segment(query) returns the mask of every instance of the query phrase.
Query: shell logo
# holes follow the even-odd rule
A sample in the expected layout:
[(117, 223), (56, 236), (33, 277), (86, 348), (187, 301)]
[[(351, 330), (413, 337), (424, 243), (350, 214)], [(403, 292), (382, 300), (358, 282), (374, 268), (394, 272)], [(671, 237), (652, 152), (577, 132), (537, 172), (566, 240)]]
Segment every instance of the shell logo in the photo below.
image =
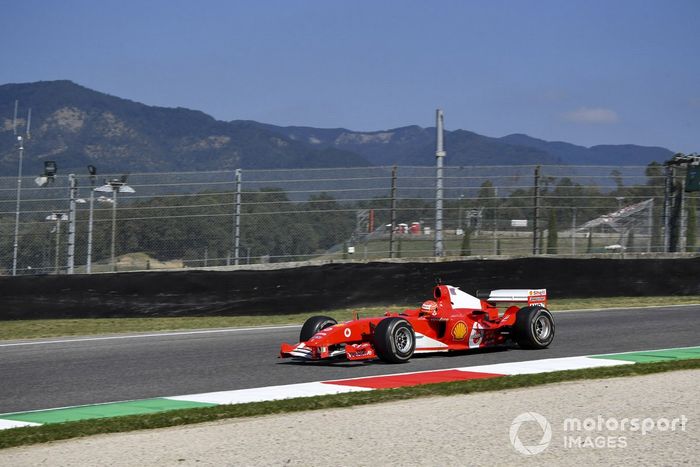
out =
[(456, 323), (452, 329), (451, 333), (454, 339), (457, 340), (463, 340), (465, 337), (467, 333), (468, 329), (466, 323), (462, 321), (460, 321)]

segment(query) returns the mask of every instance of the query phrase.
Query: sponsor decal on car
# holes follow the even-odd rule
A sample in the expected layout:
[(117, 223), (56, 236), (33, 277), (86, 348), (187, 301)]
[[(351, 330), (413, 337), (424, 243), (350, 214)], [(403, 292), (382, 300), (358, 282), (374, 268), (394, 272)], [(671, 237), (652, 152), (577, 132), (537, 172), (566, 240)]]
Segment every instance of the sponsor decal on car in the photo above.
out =
[(472, 328), (469, 338), (469, 348), (478, 348), (482, 342), (484, 337), (485, 332), (481, 324), (475, 322)]
[(346, 357), (350, 360), (359, 360), (376, 357), (376, 353), (369, 343), (364, 343), (357, 345), (350, 345), (350, 344), (345, 347)]
[(545, 306), (547, 300), (547, 296), (546, 289), (539, 289), (537, 290), (530, 290), (528, 294), (528, 305), (541, 306)]
[(468, 327), (464, 321), (458, 321), (453, 327), (451, 333), (455, 340), (463, 340), (468, 332)]

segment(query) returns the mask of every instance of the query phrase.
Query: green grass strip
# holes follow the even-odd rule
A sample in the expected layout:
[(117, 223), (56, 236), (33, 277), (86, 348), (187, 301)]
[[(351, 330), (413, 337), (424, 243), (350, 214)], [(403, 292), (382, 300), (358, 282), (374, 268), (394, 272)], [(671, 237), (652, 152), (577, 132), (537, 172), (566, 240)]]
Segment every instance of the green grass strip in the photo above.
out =
[(444, 396), (490, 391), (497, 391), (570, 381), (644, 375), (670, 371), (700, 369), (700, 359), (690, 359), (586, 369), (526, 375), (507, 376), (498, 378), (461, 381), (391, 389), (272, 401), (179, 410), (143, 415), (135, 415), (103, 419), (87, 420), (5, 430), (0, 432), (0, 448), (4, 448), (101, 434), (167, 427), (214, 421), (225, 419), (337, 408), (402, 400), (421, 397)]
[(172, 410), (215, 406), (216, 404), (174, 400), (159, 398), (149, 399), (81, 406), (26, 412), (11, 413), (0, 415), (1, 419), (29, 422), (42, 424), (67, 422), (72, 421), (133, 415), (149, 414)]

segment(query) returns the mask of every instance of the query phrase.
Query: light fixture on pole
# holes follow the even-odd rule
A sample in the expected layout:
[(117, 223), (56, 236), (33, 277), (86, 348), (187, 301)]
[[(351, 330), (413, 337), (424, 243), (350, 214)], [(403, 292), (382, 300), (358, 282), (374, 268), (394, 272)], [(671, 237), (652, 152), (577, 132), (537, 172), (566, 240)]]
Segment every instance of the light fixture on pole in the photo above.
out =
[(44, 187), (54, 182), (57, 171), (57, 164), (53, 161), (44, 161), (44, 170), (43, 174), (34, 179), (35, 183), (40, 187)]
[(46, 220), (56, 221), (55, 229), (56, 237), (55, 244), (54, 273), (58, 275), (59, 271), (60, 242), (61, 222), (66, 221), (70, 218), (66, 213), (58, 212), (54, 212), (47, 216)]
[(105, 185), (96, 188), (95, 191), (104, 192), (112, 192), (112, 223), (111, 250), (110, 259), (112, 267), (112, 271), (116, 271), (116, 218), (118, 193), (135, 193), (135, 190), (126, 184), (128, 175), (123, 175), (122, 177), (113, 179), (106, 181)]

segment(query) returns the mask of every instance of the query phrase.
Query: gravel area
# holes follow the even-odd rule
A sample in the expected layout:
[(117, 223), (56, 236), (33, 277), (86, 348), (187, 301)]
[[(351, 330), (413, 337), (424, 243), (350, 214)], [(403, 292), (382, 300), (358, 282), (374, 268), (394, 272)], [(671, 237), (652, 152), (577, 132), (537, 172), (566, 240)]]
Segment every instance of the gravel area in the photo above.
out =
[[(700, 405), (697, 400), (700, 369), (644, 376), (567, 383), (524, 389), (439, 398), (420, 399), (352, 408), (260, 417), (156, 430), (99, 436), (0, 451), (0, 465), (17, 466), (41, 465), (62, 466), (93, 465), (129, 466), (156, 465), (302, 465), (306, 466), (411, 465), (700, 465)], [(521, 451), (542, 452), (528, 455), (515, 450), (514, 443)], [(547, 444), (548, 429), (552, 436)]]

